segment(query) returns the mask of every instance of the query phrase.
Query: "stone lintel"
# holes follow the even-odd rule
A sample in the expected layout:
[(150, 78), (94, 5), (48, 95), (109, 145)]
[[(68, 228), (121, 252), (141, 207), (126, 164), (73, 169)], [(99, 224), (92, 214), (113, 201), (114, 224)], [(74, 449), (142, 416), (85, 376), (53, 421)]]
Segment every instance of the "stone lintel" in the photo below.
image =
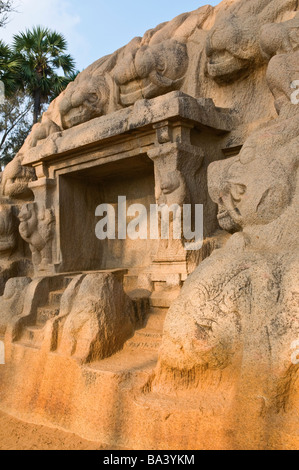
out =
[(54, 134), (29, 151), (22, 164), (35, 167), (37, 163), (54, 159), (56, 160), (73, 151), (82, 151), (87, 148), (91, 148), (112, 139), (117, 140), (120, 136), (143, 132), (155, 126), (158, 133), (158, 142), (161, 138), (161, 143), (171, 140), (167, 130), (167, 123), (182, 121), (186, 129), (190, 125), (199, 129), (206, 129), (217, 134), (229, 132), (234, 129), (236, 123), (232, 111), (216, 107), (211, 99), (196, 99), (181, 92), (172, 92), (166, 95), (150, 100), (140, 100), (133, 106), (95, 119), (65, 131)]

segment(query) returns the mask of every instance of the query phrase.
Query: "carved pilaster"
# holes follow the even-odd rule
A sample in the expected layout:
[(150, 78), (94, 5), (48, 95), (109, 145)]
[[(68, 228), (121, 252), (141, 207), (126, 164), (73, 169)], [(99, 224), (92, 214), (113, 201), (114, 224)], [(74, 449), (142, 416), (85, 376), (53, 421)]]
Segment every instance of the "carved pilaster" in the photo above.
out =
[[(186, 143), (169, 142), (158, 146), (148, 152), (148, 156), (154, 161), (155, 169), (155, 189), (156, 201), (158, 205), (166, 205), (169, 207), (173, 205), (178, 205), (182, 210), (184, 204), (191, 204), (191, 194), (196, 176), (202, 165), (204, 156), (200, 148), (194, 146)], [(170, 226), (170, 240), (161, 240), (159, 250), (155, 261), (178, 262), (186, 261), (187, 257), (187, 253), (183, 245), (183, 239), (177, 240), (171, 237), (173, 229)]]
[(29, 184), (30, 188), (33, 192), (35, 198), (34, 202), (26, 204), (22, 207), (19, 217), (20, 222), (19, 231), (22, 238), (29, 244), (32, 254), (32, 260), (36, 274), (50, 274), (55, 272), (54, 267), (55, 252), (53, 243), (55, 236), (55, 217), (54, 210), (52, 206), (52, 192), (56, 185), (55, 180), (42, 177), (35, 181)]

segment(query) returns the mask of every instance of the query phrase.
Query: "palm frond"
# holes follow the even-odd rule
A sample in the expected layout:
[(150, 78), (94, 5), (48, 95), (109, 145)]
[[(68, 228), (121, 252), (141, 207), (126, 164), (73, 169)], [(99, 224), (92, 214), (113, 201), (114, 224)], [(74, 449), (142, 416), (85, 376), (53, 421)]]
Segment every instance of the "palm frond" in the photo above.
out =
[(59, 69), (60, 67), (63, 71), (65, 75), (69, 75), (75, 71), (75, 61), (70, 54), (65, 54), (67, 55), (60, 55), (56, 57), (51, 61), (54, 68)]
[[(19, 59), (18, 72), (18, 82), (21, 89), (27, 91), (35, 101), (36, 105), (35, 110), (35, 118), (40, 113), (41, 103), (46, 103), (63, 91), (68, 84), (72, 80), (75, 73), (75, 62), (71, 55), (66, 53), (67, 47), (67, 42), (64, 36), (55, 31), (50, 30), (41, 26), (36, 26), (31, 30), (27, 30), (14, 36), (12, 49), (12, 53)], [(63, 70), (64, 76), (57, 75), (59, 70)]]

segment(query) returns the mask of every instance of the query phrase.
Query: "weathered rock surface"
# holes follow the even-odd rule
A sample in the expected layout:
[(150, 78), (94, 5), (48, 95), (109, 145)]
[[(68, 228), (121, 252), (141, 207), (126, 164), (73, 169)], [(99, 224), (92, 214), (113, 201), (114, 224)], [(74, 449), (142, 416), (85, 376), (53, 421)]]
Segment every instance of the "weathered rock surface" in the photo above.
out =
[[(27, 182), (34, 179), (34, 171), (21, 169), (20, 165), (29, 148), (33, 147), (52, 134), (54, 147), (56, 138), (62, 130), (67, 129), (131, 105), (140, 99), (155, 97), (173, 90), (181, 90), (193, 96), (212, 98), (219, 107), (240, 107), (240, 113), (245, 100), (251, 95), (251, 109), (246, 111), (244, 118), (249, 122), (258, 114), (270, 116), (273, 111), (269, 106), (267, 89), (262, 82), (267, 64), (267, 59), (260, 49), (259, 39), (263, 32), (264, 25), (292, 18), (297, 6), (296, 0), (256, 0), (251, 2), (226, 0), (216, 7), (205, 6), (193, 12), (183, 14), (172, 20), (146, 32), (143, 38), (136, 37), (127, 45), (113, 54), (97, 61), (81, 73), (51, 105), (40, 123), (36, 125), (14, 161), (4, 172), (2, 191), (4, 195), (22, 197), (26, 194)], [(223, 94), (223, 82), (227, 90)], [(259, 91), (252, 86), (254, 81)], [(238, 81), (243, 78), (241, 86)]]
[(123, 348), (124, 343), (134, 334), (136, 321), (134, 317), (133, 303), (124, 291), (121, 282), (111, 274), (98, 273), (83, 276), (68, 287), (62, 299), (60, 316), (67, 316), (61, 332), (61, 339), (58, 352), (63, 355), (75, 358), (83, 362), (90, 362), (107, 358)]
[(26, 294), (26, 289), (30, 283), (32, 279), (26, 277), (10, 278), (6, 284), (3, 296), (0, 297), (0, 334), (2, 337), (5, 333), (7, 327), (14, 318), (22, 314), (24, 302), (24, 298)]
[[(278, 118), (253, 133), (246, 141), (239, 155), (225, 161), (211, 164), (209, 170), (209, 190), (211, 198), (219, 205), (218, 221), (224, 230), (234, 233), (224, 248), (216, 251), (196, 269), (187, 281), (180, 296), (171, 307), (166, 320), (157, 376), (154, 382), (154, 390), (168, 391), (183, 388), (201, 388), (200, 384), (209, 383), (218, 371), (219, 385), (224, 396), (231, 393), (225, 382), (221, 384), (221, 376), (228, 370), (238, 374), (234, 400), (228, 406), (243, 417), (243, 436), (239, 438), (239, 446), (246, 446), (246, 442), (256, 433), (255, 445), (266, 446), (272, 438), (274, 420), (277, 414), (284, 415), (292, 396), (298, 394), (297, 377), (297, 366), (292, 362), (291, 345), (299, 335), (298, 310), (298, 243), (297, 238), (299, 206), (298, 168), (299, 116), (298, 106), (291, 103), (290, 93), (292, 80), (297, 76), (295, 68), (287, 81), (285, 76), (286, 68), (281, 67), (275, 77), (268, 73), (270, 87), (276, 99), (279, 88), (273, 84), (274, 79), (281, 85), (289, 84), (290, 91), (277, 103), (277, 109), (282, 112)], [(285, 32), (293, 22), (286, 22), (272, 27)], [(290, 63), (287, 56), (283, 58), (279, 56), (282, 64)], [(282, 426), (281, 433), (286, 432)]]
[[(299, 449), (298, 412), (298, 366), (293, 349), (299, 342), (299, 266), (298, 262), (299, 198), (298, 154), (299, 132), (298, 2), (294, 0), (225, 0), (215, 8), (208, 6), (182, 15), (147, 32), (113, 54), (92, 64), (53, 102), (2, 177), (0, 216), (0, 257), (7, 269), (0, 272), (0, 287), (6, 285), (4, 296), (0, 298), (0, 335), (6, 333), (7, 366), (1, 369), (0, 408), (34, 423), (61, 426), (84, 437), (122, 447), (176, 449)], [(109, 202), (117, 222), (129, 223), (133, 217), (120, 211), (118, 196), (125, 195), (127, 204), (143, 205), (149, 213), (153, 204), (203, 205), (204, 224), (202, 249), (192, 253), (184, 249), (186, 239), (129, 239), (116, 232), (113, 239), (100, 240), (95, 237), (97, 205)], [(29, 286), (20, 267), (19, 278), (8, 280), (12, 261), (34, 264), (35, 277)]]

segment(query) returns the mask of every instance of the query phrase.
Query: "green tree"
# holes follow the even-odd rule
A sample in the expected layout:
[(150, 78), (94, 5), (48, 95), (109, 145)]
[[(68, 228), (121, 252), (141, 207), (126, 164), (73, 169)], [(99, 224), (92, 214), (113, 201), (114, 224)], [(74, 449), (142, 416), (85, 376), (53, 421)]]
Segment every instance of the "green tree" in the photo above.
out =
[[(33, 101), (33, 123), (38, 122), (42, 109), (42, 105), (50, 101), (64, 90), (69, 82), (73, 80), (75, 71), (75, 63), (73, 58), (67, 52), (67, 42), (64, 36), (54, 31), (39, 26), (32, 29), (14, 36), (12, 51), (19, 64), (19, 78), (21, 81), (22, 89), (30, 95)], [(64, 75), (57, 74), (61, 69)]]
[[(16, 73), (18, 66), (18, 61), (14, 56), (11, 48), (0, 39), (0, 80), (4, 83), (6, 95), (11, 96), (15, 92), (19, 85), (16, 82)], [(14, 4), (13, 0), (0, 0), (0, 28), (5, 26), (8, 20), (9, 14), (14, 11), (13, 3)]]
[(32, 113), (33, 105), (32, 100), (27, 97), (23, 92), (19, 91), (9, 98), (6, 98), (5, 102), (0, 107), (0, 167), (2, 168), (14, 158), (22, 146), (32, 127)]
[(13, 1), (11, 0), (0, 0), (0, 27), (1, 27), (5, 26), (8, 20), (8, 14), (13, 11), (14, 11), (13, 6)]
[(20, 86), (19, 68), (20, 64), (19, 60), (14, 54), (10, 47), (1, 40), (0, 41), (0, 80), (4, 83), (6, 96), (10, 97), (17, 91)]

